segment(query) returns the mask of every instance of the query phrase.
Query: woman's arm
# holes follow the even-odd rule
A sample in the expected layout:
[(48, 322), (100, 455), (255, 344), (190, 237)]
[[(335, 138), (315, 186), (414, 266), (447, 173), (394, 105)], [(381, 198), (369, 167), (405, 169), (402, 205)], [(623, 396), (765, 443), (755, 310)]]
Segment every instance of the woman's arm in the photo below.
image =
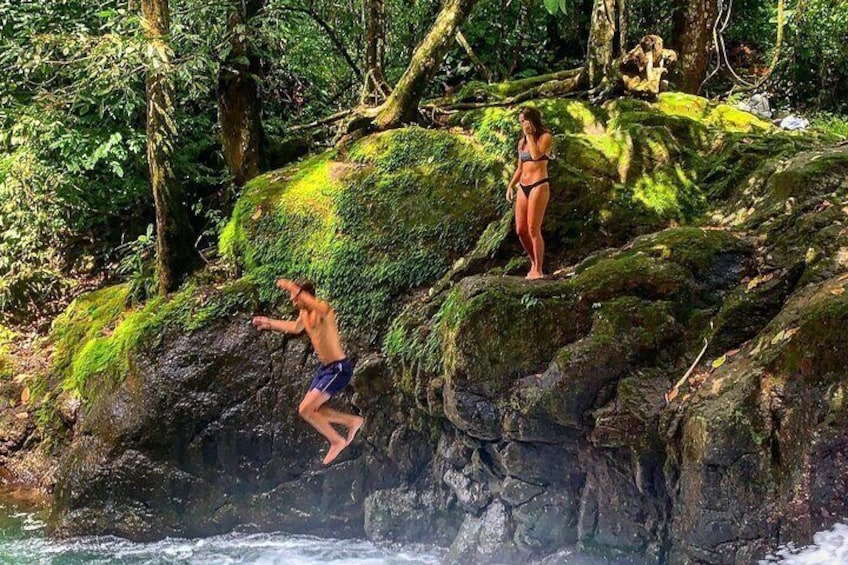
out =
[(519, 182), (521, 175), (522, 163), (519, 155), (517, 163), (516, 169), (512, 178), (507, 187), (506, 194), (506, 199), (511, 202), (513, 198), (513, 193), (515, 185)]
[(536, 138), (535, 134), (526, 134), (527, 143), (526, 147), (532, 158), (532, 159), (537, 160), (548, 154), (552, 144), (552, 137), (549, 133), (545, 132), (537, 138)]

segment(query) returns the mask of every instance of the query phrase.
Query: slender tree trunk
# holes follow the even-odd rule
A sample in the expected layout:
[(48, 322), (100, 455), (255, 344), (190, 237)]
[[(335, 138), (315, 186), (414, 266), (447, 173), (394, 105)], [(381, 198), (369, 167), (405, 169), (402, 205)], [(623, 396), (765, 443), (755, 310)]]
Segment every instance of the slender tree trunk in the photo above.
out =
[(523, 0), (519, 7), (519, 16), (517, 19), (517, 29), (518, 39), (514, 48), (511, 61), (506, 73), (505, 80), (510, 78), (518, 65), (519, 58), (524, 46), (524, 42), (526, 38), (525, 30), (531, 18), (534, 0)]
[(444, 57), (452, 45), (457, 31), (471, 12), (478, 0), (445, 0), (443, 5), (433, 25), (416, 49), (406, 70), (388, 99), (379, 109), (374, 120), (374, 125), (379, 129), (386, 129), (416, 120), (418, 104), (424, 95), (427, 86), (439, 68)]
[(218, 116), (221, 132), (224, 158), (237, 186), (241, 186), (260, 172), (259, 166), (263, 141), (263, 130), (261, 120), (261, 99), (257, 78), (262, 74), (261, 61), (251, 48), (244, 29), (250, 19), (262, 9), (265, 0), (236, 1), (228, 18), (228, 28), (231, 50), (226, 60), (221, 63), (217, 82)]
[(678, 0), (674, 19), (673, 38), (672, 44), (678, 53), (676, 85), (679, 90), (690, 93), (698, 93), (701, 84), (705, 77), (709, 62), (709, 49), (713, 34), (713, 30), (718, 10), (718, 0)]
[(623, 48), (623, 36), (626, 31), (626, 9), (625, 0), (594, 0), (592, 11), (586, 69), (588, 81), (590, 88), (597, 88), (603, 83), (604, 79), (612, 73), (614, 60), (621, 55)]
[(383, 101), (390, 90), (384, 75), (385, 41), (385, 7), (384, 0), (366, 0), (364, 8), (366, 37), (365, 46), (365, 62), (364, 93), (363, 100), (378, 103)]
[(141, 0), (142, 25), (147, 41), (147, 69), (146, 84), (147, 106), (147, 156), (156, 212), (157, 242), (157, 269), (160, 293), (165, 294), (175, 289), (185, 275), (196, 265), (198, 257), (193, 245), (192, 230), (183, 204), (183, 194), (172, 166), (177, 135), (175, 117), (175, 96), (172, 78), (171, 51), (168, 43), (169, 25), (169, 9), (167, 0)]
[(492, 75), (480, 58), (476, 54), (464, 35), (461, 30), (457, 30), (456, 37), (457, 43), (463, 48), (471, 61), (483, 79), (488, 83), (492, 81)]

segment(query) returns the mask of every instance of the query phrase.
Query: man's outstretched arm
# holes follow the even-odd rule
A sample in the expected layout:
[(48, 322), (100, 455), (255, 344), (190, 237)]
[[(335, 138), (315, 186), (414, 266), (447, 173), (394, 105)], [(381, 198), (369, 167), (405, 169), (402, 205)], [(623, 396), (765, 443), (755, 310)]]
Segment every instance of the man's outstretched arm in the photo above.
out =
[(252, 323), (257, 330), (270, 330), (292, 334), (299, 334), (304, 330), (304, 326), (300, 317), (296, 320), (279, 320), (261, 316), (257, 316), (253, 318)]

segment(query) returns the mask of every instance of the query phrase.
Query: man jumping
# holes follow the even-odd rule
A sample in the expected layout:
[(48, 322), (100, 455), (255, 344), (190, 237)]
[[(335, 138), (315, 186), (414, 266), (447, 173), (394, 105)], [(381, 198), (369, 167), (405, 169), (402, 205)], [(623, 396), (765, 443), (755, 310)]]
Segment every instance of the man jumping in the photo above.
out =
[[(313, 379), (309, 389), (299, 406), (299, 415), (322, 434), (330, 443), (329, 451), (323, 461), (325, 465), (331, 463), (352, 441), (364, 422), (362, 417), (334, 410), (324, 405), (327, 400), (343, 390), (352, 378), (352, 367), (342, 348), (334, 311), (327, 303), (316, 298), (314, 284), (308, 281), (296, 283), (287, 279), (281, 279), (276, 282), (278, 288), (288, 292), (293, 305), (299, 310), (298, 318), (293, 321), (276, 320), (261, 316), (254, 317), (252, 323), (257, 330), (272, 330), (292, 334), (300, 334), (305, 330), (322, 364)], [(342, 437), (331, 424), (344, 425), (348, 431), (346, 438)]]

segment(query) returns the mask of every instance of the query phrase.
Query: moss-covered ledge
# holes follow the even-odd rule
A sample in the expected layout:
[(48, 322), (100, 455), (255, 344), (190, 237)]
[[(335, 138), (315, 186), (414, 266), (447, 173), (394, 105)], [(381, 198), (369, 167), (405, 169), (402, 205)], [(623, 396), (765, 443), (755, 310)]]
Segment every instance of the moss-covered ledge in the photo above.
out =
[[(695, 228), (676, 228), (639, 238), (624, 249), (597, 255), (578, 266), (574, 277), (535, 282), (504, 276), (475, 276), (462, 279), (454, 288), (429, 302), (413, 303), (396, 319), (383, 345), (389, 364), (400, 372), (401, 391), (419, 398), (435, 383), (443, 388), (444, 406), (429, 406), (434, 413), (444, 413), (458, 428), (484, 439), (500, 438), (502, 409), (509, 406), (510, 390), (529, 373), (541, 373), (555, 357), (566, 368), (573, 357), (562, 348), (587, 347), (624, 359), (631, 353), (650, 360), (650, 352), (660, 351), (671, 336), (697, 335), (708, 326), (703, 312), (715, 312), (722, 297), (750, 273), (750, 246), (730, 231)], [(574, 423), (573, 416), (547, 417), (551, 421)], [(610, 372), (610, 379), (622, 377), (624, 369)], [(589, 372), (591, 355), (580, 354)], [(560, 374), (580, 372), (561, 368)], [(540, 397), (533, 400), (535, 406), (542, 402)]]
[(333, 301), (348, 328), (371, 339), (382, 332), (398, 300), (411, 290), (439, 279), (457, 259), (469, 252), (488, 224), (503, 214), (503, 166), (472, 138), (455, 132), (409, 127), (365, 137), (346, 150), (334, 150), (252, 180), (241, 197), (219, 243), (223, 255), (259, 281), (264, 298), (272, 298), (274, 278), (282, 276), (314, 278), (323, 297)]
[(174, 329), (184, 332), (192, 332), (239, 311), (255, 311), (259, 305), (257, 287), (248, 279), (226, 282), (213, 282), (201, 275), (188, 282), (175, 293), (166, 297), (155, 297), (142, 304), (132, 304), (128, 284), (111, 286), (83, 294), (72, 302), (63, 314), (55, 319), (47, 339), (48, 347), (52, 349), (52, 360), (47, 373), (38, 377), (33, 386), (32, 404), (38, 407), (40, 426), (58, 425), (55, 418), (61, 399), (68, 395), (79, 400), (86, 409), (102, 395), (123, 382), (132, 372), (131, 358), (134, 354), (157, 345), (167, 330)]

